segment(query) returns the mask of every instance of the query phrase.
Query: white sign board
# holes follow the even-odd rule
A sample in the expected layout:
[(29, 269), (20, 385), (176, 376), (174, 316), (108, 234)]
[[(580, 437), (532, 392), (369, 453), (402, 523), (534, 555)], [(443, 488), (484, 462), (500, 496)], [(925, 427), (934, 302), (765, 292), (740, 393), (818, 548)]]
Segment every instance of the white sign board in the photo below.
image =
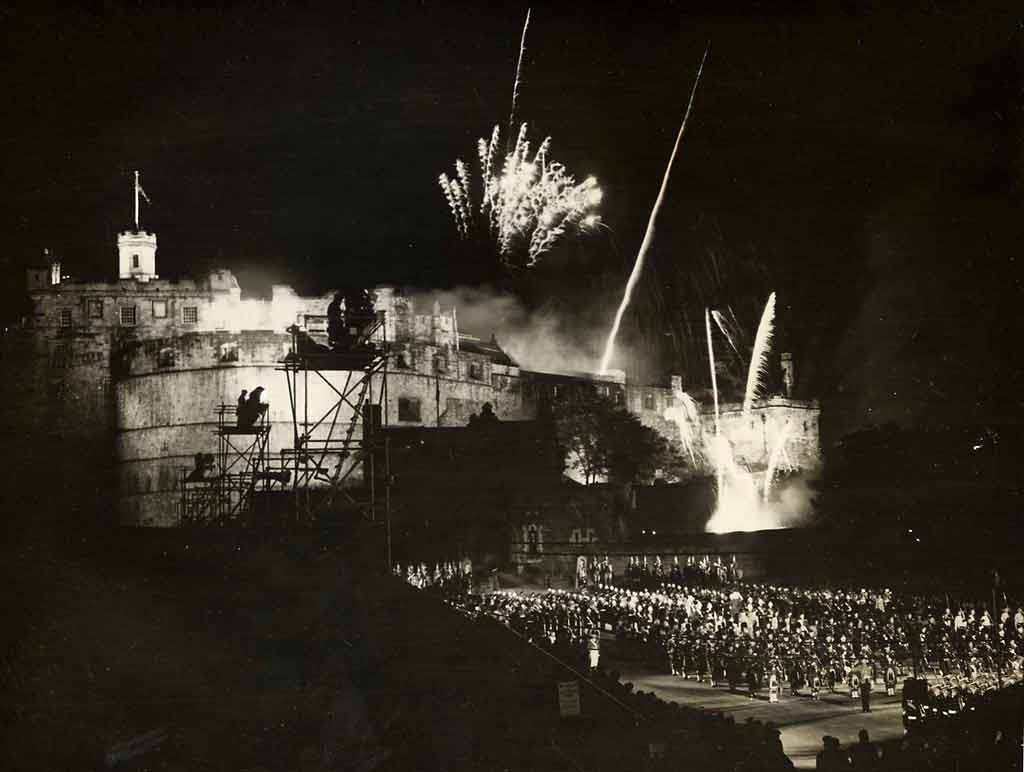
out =
[(578, 681), (558, 682), (558, 696), (560, 716), (565, 717), (581, 716), (580, 707), (580, 691)]

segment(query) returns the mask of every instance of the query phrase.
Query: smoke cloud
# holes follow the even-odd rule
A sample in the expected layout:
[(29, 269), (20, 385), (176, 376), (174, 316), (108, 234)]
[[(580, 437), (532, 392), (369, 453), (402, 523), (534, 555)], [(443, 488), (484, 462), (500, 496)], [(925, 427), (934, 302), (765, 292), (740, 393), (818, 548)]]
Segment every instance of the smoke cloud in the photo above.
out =
[(815, 516), (814, 499), (815, 494), (810, 484), (815, 477), (810, 473), (799, 473), (777, 481), (773, 487), (769, 507), (776, 514), (780, 528), (807, 527), (813, 525)]
[(605, 329), (585, 312), (572, 312), (551, 301), (534, 310), (529, 309), (515, 296), (486, 287), (458, 287), (451, 290), (412, 293), (412, 297), (417, 313), (428, 313), (436, 301), (444, 312), (456, 308), (459, 331), (487, 340), (494, 335), (499, 343), (524, 369), (556, 373), (598, 372)]

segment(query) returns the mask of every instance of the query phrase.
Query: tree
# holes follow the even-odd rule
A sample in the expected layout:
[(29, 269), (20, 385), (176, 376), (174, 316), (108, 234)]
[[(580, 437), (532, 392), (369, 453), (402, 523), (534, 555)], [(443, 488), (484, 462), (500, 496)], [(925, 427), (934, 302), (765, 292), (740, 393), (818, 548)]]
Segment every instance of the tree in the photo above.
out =
[(553, 404), (551, 410), (558, 440), (566, 454), (566, 466), (578, 470), (587, 485), (603, 478), (621, 482), (651, 480), (660, 469), (672, 476), (684, 462), (681, 453), (672, 443), (653, 429), (643, 425), (638, 418), (591, 388), (584, 387)]

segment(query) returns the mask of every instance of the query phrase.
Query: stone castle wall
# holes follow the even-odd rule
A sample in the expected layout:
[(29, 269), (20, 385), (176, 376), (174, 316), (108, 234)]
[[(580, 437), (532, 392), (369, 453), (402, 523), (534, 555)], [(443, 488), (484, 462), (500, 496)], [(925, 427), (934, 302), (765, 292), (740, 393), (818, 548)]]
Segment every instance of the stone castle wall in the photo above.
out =
[(160, 526), (177, 525), (180, 515), (180, 478), (182, 470), (192, 468), (195, 453), (218, 453), (217, 409), (220, 404), (234, 405), (242, 389), (250, 390), (262, 384), (267, 390), (272, 426), (269, 448), (274, 455), (293, 441), (284, 374), (276, 369), (291, 345), (291, 335), (260, 332), (232, 333), (191, 333), (137, 343), (121, 354), (121, 374), (115, 386), (116, 442), (120, 520), (125, 525)]
[[(219, 403), (234, 404), (240, 391), (262, 385), (270, 408), (272, 457), (293, 443), (287, 384), (278, 366), (290, 347), (291, 337), (282, 331), (308, 314), (324, 315), (331, 295), (303, 299), (287, 287), (274, 287), (270, 300), (243, 300), (231, 272), (217, 270), (201, 281), (170, 282), (162, 280), (43, 285), (33, 291), (34, 313), (29, 322), (33, 353), (30, 382), (48, 393), (42, 420), (59, 425), (86, 444), (97, 438), (114, 438), (113, 457), (104, 462), (116, 467), (122, 523), (134, 525), (175, 525), (178, 521), (180, 470), (191, 467), (196, 452), (216, 452), (215, 409)], [(645, 424), (674, 439), (680, 429), (664, 415), (673, 397), (672, 388), (626, 385), (623, 379), (530, 372), (500, 361), (487, 346), (458, 335), (453, 312), (418, 314), (409, 299), (386, 287), (378, 291), (377, 308), (385, 312), (385, 335), (391, 344), (384, 415), (389, 426), (462, 426), (489, 401), (500, 420), (528, 420), (537, 417), (540, 406), (578, 382), (596, 383), (600, 392), (626, 405)], [(795, 466), (812, 469), (819, 461), (817, 404), (774, 398), (761, 403), (746, 418), (734, 404), (721, 407), (721, 426), (740, 462), (762, 470), (780, 432), (786, 431), (788, 455)], [(310, 378), (310, 414), (334, 403), (334, 392), (317, 378)], [(703, 409), (697, 433), (702, 451), (714, 431), (714, 416)], [(134, 307), (134, 324), (126, 324), (121, 308)], [(330, 373), (331, 382), (343, 383), (345, 373)], [(350, 416), (343, 413), (336, 420), (346, 424)]]

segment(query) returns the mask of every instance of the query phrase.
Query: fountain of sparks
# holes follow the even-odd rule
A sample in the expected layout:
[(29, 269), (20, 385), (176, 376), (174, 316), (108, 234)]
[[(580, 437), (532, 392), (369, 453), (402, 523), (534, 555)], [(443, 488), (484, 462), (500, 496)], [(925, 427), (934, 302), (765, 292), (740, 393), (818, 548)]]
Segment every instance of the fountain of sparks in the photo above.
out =
[[(789, 427), (782, 427), (772, 432), (772, 444), (763, 482), (759, 487), (753, 473), (737, 461), (731, 442), (720, 432), (719, 399), (710, 320), (712, 314), (706, 311), (706, 324), (708, 351), (715, 410), (715, 433), (708, 445), (708, 457), (716, 472), (717, 489), (715, 510), (706, 527), (707, 531), (717, 533), (774, 529), (783, 527), (781, 514), (769, 502), (772, 484), (779, 469), (792, 469), (786, 448), (790, 438)], [(748, 417), (755, 400), (759, 398), (763, 389), (774, 321), (775, 293), (770, 294), (760, 321), (748, 370), (747, 386), (743, 406), (743, 417)]]
[(697, 467), (701, 424), (699, 406), (694, 398), (680, 389), (673, 389), (673, 405), (664, 410), (663, 417), (677, 426), (680, 445), (689, 457), (692, 465)]

